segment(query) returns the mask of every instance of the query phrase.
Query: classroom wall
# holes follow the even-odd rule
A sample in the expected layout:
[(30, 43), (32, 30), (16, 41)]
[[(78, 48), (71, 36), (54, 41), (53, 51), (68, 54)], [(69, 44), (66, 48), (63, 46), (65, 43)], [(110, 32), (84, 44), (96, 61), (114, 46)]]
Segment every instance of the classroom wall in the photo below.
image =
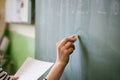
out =
[(22, 24), (10, 24), (9, 28), (8, 29), (7, 35), (9, 36), (10, 44), (8, 51), (8, 55), (9, 53), (11, 57), (12, 62), (13, 60), (13, 65), (15, 69), (14, 68), (15, 72), (14, 70), (15, 73), (21, 66), (28, 56), (29, 57), (33, 57), (34, 59), (35, 53), (35, 29), (34, 25)]
[(36, 0), (36, 52), (36, 58), (42, 60), (46, 61), (55, 62), (56, 56), (56, 42), (62, 39), (67, 36), (69, 36), (73, 34), (78, 34), (79, 37), (75, 44), (76, 49), (73, 53), (70, 58), (70, 61), (65, 70), (61, 79), (62, 80), (120, 80), (120, 0)]
[(5, 0), (1, 0), (0, 3), (0, 39), (1, 39), (4, 33), (5, 27)]

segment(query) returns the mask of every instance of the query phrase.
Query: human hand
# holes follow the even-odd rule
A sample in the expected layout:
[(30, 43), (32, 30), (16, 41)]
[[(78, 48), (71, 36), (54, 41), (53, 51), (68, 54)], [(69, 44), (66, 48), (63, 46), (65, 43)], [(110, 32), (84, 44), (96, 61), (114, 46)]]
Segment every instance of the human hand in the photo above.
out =
[(13, 79), (11, 80), (18, 80), (18, 77), (14, 76), (10, 77)]
[(64, 38), (64, 39), (57, 43), (57, 58), (56, 63), (58, 64), (62, 64), (60, 65), (66, 66), (66, 65), (69, 61), (69, 55), (73, 52), (75, 48), (74, 43), (77, 39), (77, 35), (72, 35), (72, 36)]
[(72, 36), (64, 38), (64, 39), (57, 43), (57, 57), (56, 62), (49, 73), (46, 78), (48, 79), (46, 80), (59, 80), (64, 70), (64, 69), (66, 66), (69, 60), (69, 55), (73, 52), (75, 48), (74, 43), (77, 39), (77, 36), (76, 35), (72, 35)]

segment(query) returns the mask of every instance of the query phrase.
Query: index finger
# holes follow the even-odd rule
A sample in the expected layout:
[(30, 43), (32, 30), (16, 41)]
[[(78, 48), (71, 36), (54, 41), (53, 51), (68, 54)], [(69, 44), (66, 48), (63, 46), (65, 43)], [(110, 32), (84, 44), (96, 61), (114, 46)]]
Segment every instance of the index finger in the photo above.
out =
[(60, 46), (62, 46), (66, 44), (68, 42), (75, 42), (77, 40), (77, 36), (76, 35), (72, 35), (72, 36), (65, 38), (60, 42)]

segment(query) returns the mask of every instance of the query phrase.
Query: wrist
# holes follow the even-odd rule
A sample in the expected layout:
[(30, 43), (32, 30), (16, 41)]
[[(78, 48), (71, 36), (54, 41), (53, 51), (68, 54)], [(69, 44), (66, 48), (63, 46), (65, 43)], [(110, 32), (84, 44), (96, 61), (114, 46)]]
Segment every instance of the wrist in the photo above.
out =
[(46, 79), (49, 80), (59, 80), (67, 64), (60, 62), (56, 61), (50, 72), (47, 76)]
[(64, 67), (67, 65), (67, 62), (55, 62), (55, 66)]

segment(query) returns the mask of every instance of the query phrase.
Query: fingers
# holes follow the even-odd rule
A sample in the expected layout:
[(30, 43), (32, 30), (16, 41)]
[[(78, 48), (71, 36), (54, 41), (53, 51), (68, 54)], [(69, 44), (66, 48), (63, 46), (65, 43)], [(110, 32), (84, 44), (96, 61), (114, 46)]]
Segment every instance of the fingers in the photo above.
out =
[(74, 44), (72, 42), (68, 42), (64, 45), (66, 46), (63, 46), (63, 50), (64, 50), (67, 52), (64, 54), (69, 55), (73, 52), (73, 51), (75, 48)]
[(68, 42), (64, 45), (65, 49), (69, 49), (71, 46), (74, 50), (75, 49), (74, 44), (72, 42)]
[(76, 35), (72, 35), (72, 36), (65, 38), (61, 41), (57, 43), (57, 47), (60, 52), (70, 55), (68, 54), (71, 54), (71, 51), (72, 53), (75, 48), (74, 43), (77, 39), (77, 36)]
[(76, 35), (72, 35), (72, 36), (64, 38), (60, 43), (59, 41), (59, 46), (62, 47), (63, 46), (68, 42), (72, 42), (72, 43), (76, 41), (77, 40), (77, 36)]
[(76, 35), (72, 35), (72, 36), (65, 38), (61, 41), (57, 43), (57, 57), (56, 62), (66, 65), (67, 64), (69, 60), (69, 56), (73, 51), (75, 48), (74, 43), (77, 39), (77, 36)]
[(18, 80), (18, 77), (14, 77), (13, 75), (12, 80)]
[(73, 52), (74, 48), (70, 47), (72, 48), (70, 48), (66, 51), (69, 51), (66, 53), (69, 53), (69, 55)]

